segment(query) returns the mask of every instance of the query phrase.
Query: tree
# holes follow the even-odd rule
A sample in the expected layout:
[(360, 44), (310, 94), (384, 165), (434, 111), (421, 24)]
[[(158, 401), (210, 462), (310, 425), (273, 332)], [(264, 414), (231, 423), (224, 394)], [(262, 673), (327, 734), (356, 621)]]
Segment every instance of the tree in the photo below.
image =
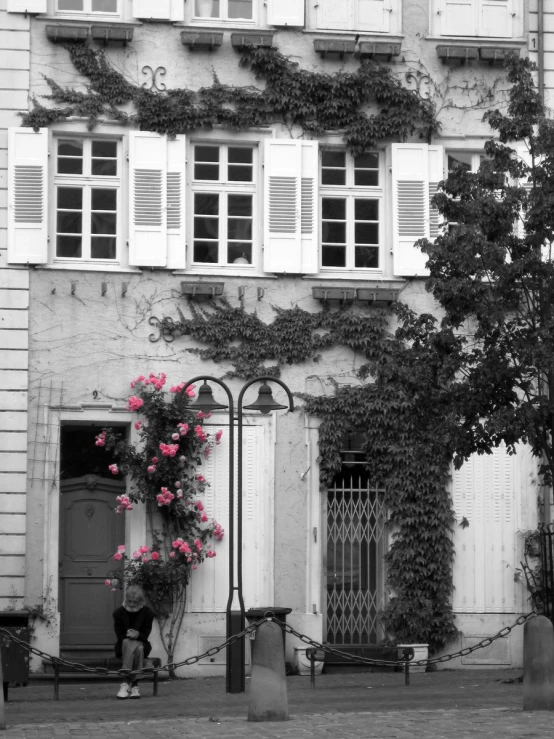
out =
[[(410, 343), (403, 362), (419, 369), (414, 379), (422, 383), (421, 395), (432, 386), (433, 401), (445, 410), (440, 431), (452, 449), (457, 468), (473, 453), (488, 453), (503, 441), (512, 454), (517, 443), (524, 441), (541, 461), (540, 473), (548, 491), (554, 480), (554, 263), (551, 256), (554, 230), (554, 129), (532, 80), (533, 63), (512, 57), (506, 62), (510, 88), (507, 111), (491, 110), (484, 117), (497, 136), (485, 144), (485, 156), (476, 174), (459, 167), (442, 183), (433, 203), (444, 219), (441, 235), (433, 242), (422, 240), (417, 244), (428, 256), (429, 278), (425, 286), (439, 304), (442, 316), (419, 315), (402, 305), (399, 309), (401, 324), (396, 337)], [(549, 496), (546, 492), (544, 519), (549, 522)]]

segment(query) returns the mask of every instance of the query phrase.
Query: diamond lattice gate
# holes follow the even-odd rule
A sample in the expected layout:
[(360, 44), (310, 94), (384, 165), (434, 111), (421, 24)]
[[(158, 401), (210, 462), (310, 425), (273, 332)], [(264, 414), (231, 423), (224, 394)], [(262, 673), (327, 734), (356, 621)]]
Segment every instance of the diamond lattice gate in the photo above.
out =
[(363, 470), (343, 468), (343, 472), (327, 492), (327, 556), (325, 566), (327, 578), (327, 642), (336, 645), (362, 645), (375, 644), (380, 640), (379, 611), (383, 597), (384, 514), (382, 491), (371, 486), (367, 475)]

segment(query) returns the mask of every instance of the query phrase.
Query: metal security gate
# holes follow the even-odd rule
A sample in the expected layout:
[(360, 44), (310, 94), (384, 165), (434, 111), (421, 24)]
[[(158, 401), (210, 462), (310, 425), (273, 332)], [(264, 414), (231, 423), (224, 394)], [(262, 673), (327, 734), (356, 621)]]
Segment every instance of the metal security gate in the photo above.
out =
[(382, 498), (382, 491), (371, 486), (368, 476), (360, 466), (355, 465), (350, 468), (346, 466), (327, 492), (327, 554), (325, 564), (327, 592), (327, 642), (336, 645), (370, 645), (380, 642), (379, 612), (383, 597), (383, 583), (384, 525), (385, 519)]

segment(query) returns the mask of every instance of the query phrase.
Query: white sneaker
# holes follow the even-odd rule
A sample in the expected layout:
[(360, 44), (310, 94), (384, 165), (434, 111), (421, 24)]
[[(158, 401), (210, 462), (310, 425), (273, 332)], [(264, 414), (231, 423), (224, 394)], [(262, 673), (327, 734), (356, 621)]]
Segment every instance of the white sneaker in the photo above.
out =
[(140, 694), (138, 685), (134, 685), (136, 686), (132, 686), (129, 693), (129, 697), (133, 699), (138, 699), (140, 698)]
[(125, 682), (121, 683), (120, 688), (117, 694), (117, 698), (120, 699), (125, 699), (129, 697), (130, 691), (130, 686), (128, 683)]

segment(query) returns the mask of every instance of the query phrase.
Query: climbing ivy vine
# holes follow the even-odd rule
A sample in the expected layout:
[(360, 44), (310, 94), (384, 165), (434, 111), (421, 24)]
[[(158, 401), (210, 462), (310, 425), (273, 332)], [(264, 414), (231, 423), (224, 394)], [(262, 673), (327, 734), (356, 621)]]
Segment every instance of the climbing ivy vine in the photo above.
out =
[[(86, 91), (62, 87), (53, 79), (45, 77), (52, 92), (45, 98), (52, 100), (56, 107), (47, 107), (34, 100), (32, 111), (23, 115), (23, 126), (37, 128), (74, 116), (87, 117), (89, 130), (96, 126), (100, 118), (116, 120), (139, 129), (174, 135), (220, 125), (236, 130), (282, 123), (290, 128), (298, 127), (307, 135), (340, 130), (348, 148), (354, 153), (365, 151), (384, 139), (404, 140), (414, 134), (428, 140), (437, 129), (433, 104), (402, 85), (389, 68), (368, 60), (363, 62), (356, 71), (330, 74), (305, 70), (275, 49), (248, 47), (243, 52), (239, 63), (250, 68), (255, 78), (265, 81), (264, 87), (223, 85), (215, 76), (213, 85), (196, 90), (181, 88), (157, 92), (135, 85), (111, 66), (103, 50), (77, 42), (65, 44), (76, 71), (90, 81)], [(130, 113), (120, 108), (129, 104), (133, 107)]]

